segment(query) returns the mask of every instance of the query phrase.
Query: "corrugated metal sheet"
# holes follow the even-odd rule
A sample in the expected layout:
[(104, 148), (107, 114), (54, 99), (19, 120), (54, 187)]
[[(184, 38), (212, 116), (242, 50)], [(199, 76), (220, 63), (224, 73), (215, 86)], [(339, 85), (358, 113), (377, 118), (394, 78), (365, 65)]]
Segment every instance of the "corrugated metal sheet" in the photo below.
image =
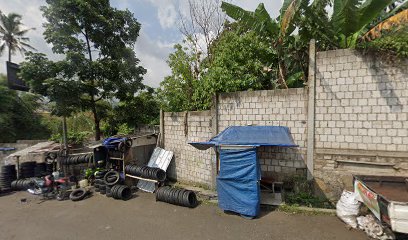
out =
[[(173, 153), (172, 151), (168, 151), (164, 149), (157, 147), (156, 147), (147, 165), (147, 166), (152, 167), (156, 167), (166, 171), (173, 157)], [(138, 184), (137, 185), (138, 188), (144, 191), (153, 193), (155, 189), (155, 184), (156, 183), (143, 180), (139, 180)]]

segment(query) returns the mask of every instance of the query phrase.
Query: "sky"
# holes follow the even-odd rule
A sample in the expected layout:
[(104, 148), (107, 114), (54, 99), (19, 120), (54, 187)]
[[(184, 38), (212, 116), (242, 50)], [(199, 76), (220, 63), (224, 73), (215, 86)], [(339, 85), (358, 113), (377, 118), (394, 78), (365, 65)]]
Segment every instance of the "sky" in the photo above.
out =
[[(147, 69), (147, 73), (144, 76), (144, 84), (154, 87), (159, 87), (160, 82), (167, 76), (172, 73), (166, 62), (169, 54), (174, 51), (173, 47), (176, 43), (180, 43), (183, 39), (182, 35), (179, 31), (177, 23), (179, 9), (182, 13), (186, 7), (186, 0), (111, 0), (111, 5), (116, 8), (121, 9), (128, 9), (133, 12), (135, 17), (141, 24), (141, 29), (135, 47), (136, 56), (141, 60), (140, 65)], [(27, 27), (36, 28), (27, 34), (30, 39), (30, 43), (39, 52), (47, 54), (50, 59), (57, 60), (62, 57), (54, 54), (51, 49), (52, 45), (46, 43), (42, 35), (44, 30), (42, 25), (45, 21), (39, 7), (45, 5), (45, 0), (0, 0), (0, 10), (4, 13), (14, 12), (23, 15), (22, 23)], [(283, 0), (230, 0), (230, 2), (239, 6), (247, 10), (253, 11), (259, 3), (264, 2), (266, 8), (272, 17), (277, 17), (282, 1)], [(0, 58), (0, 73), (6, 73), (6, 66), (7, 54), (5, 51)], [(19, 63), (25, 59), (20, 53), (16, 53), (12, 58), (12, 62)]]

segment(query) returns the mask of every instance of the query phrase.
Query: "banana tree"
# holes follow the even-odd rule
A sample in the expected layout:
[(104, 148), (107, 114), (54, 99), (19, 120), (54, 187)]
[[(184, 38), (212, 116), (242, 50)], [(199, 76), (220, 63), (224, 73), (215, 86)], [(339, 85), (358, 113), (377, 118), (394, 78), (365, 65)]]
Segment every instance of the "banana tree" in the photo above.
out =
[[(224, 2), (222, 3), (221, 8), (225, 11), (227, 15), (248, 28), (254, 30), (260, 34), (268, 36), (271, 40), (272, 47), (276, 48), (279, 61), (279, 82), (283, 88), (287, 88), (287, 65), (284, 58), (289, 55), (287, 46), (293, 38), (292, 34), (297, 26), (299, 37), (303, 42), (308, 42), (311, 38), (315, 38), (318, 42), (326, 42), (326, 48), (354, 48), (359, 39), (368, 31), (367, 26), (374, 21), (387, 6), (397, 1), (395, 0), (366, 0), (363, 2), (360, 0), (314, 0), (311, 5), (309, 0), (284, 0), (279, 16), (276, 20), (270, 17), (263, 4), (259, 4), (255, 12), (247, 11), (237, 6)], [(333, 2), (333, 13), (330, 18), (324, 8)], [(290, 69), (291, 74), (297, 74), (299, 73)]]
[(287, 73), (287, 68), (284, 60), (285, 56), (285, 44), (287, 44), (288, 37), (292, 34), (295, 29), (292, 21), (301, 4), (301, 0), (285, 0), (280, 11), (280, 17), (276, 20), (271, 17), (265, 8), (263, 3), (259, 4), (254, 12), (248, 11), (229, 3), (223, 2), (221, 6), (228, 16), (239, 22), (247, 28), (255, 31), (264, 36), (266, 36), (270, 39), (272, 47), (277, 50), (278, 59), (278, 82), (282, 88), (288, 88), (286, 81)]
[(333, 14), (328, 25), (335, 31), (338, 44), (340, 48), (354, 48), (359, 38), (367, 31), (366, 26), (376, 19), (385, 8), (396, 0), (367, 0), (361, 3), (361, 0), (334, 0), (333, 9)]

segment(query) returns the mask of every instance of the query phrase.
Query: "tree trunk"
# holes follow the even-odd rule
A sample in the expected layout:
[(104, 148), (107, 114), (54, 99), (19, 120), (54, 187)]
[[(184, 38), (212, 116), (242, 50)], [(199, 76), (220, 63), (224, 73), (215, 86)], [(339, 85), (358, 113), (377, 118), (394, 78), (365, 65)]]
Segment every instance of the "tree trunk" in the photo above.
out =
[(281, 88), (286, 89), (288, 89), (288, 87), (286, 83), (285, 76), (286, 78), (286, 67), (283, 61), (279, 61), (279, 67), (278, 65), (279, 69), (278, 68), (279, 72), (279, 76), (278, 80), (280, 84)]
[(12, 44), (9, 44), (8, 47), (8, 61), (11, 62), (11, 50), (10, 45)]
[(100, 120), (97, 113), (96, 106), (96, 104), (93, 100), (92, 105), (92, 111), (94, 119), (95, 131), (95, 141), (99, 141), (101, 137)]
[[(89, 93), (91, 97), (91, 106), (94, 119), (95, 131), (95, 140), (98, 141), (100, 140), (101, 136), (100, 124), (100, 120), (97, 112), (96, 105), (95, 96), (92, 90)], [(89, 40), (86, 29), (85, 30), (85, 36), (87, 47), (89, 60), (92, 65), (92, 54)], [(95, 83), (94, 78), (92, 71), (92, 67), (90, 67), (91, 75), (91, 79), (90, 79), (92, 87), (95, 87)]]

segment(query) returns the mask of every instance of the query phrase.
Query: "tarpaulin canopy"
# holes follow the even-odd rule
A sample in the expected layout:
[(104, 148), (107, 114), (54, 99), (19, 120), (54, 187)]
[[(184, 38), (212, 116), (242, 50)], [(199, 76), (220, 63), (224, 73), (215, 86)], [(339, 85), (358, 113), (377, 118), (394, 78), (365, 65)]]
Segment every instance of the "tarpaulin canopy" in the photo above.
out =
[(190, 142), (189, 144), (200, 150), (205, 150), (211, 147), (217, 146), (228, 145), (255, 146), (257, 147), (262, 146), (269, 146), (292, 147), (299, 147), (294, 142), (288, 127), (280, 126), (230, 126), (213, 138), (206, 142)]

